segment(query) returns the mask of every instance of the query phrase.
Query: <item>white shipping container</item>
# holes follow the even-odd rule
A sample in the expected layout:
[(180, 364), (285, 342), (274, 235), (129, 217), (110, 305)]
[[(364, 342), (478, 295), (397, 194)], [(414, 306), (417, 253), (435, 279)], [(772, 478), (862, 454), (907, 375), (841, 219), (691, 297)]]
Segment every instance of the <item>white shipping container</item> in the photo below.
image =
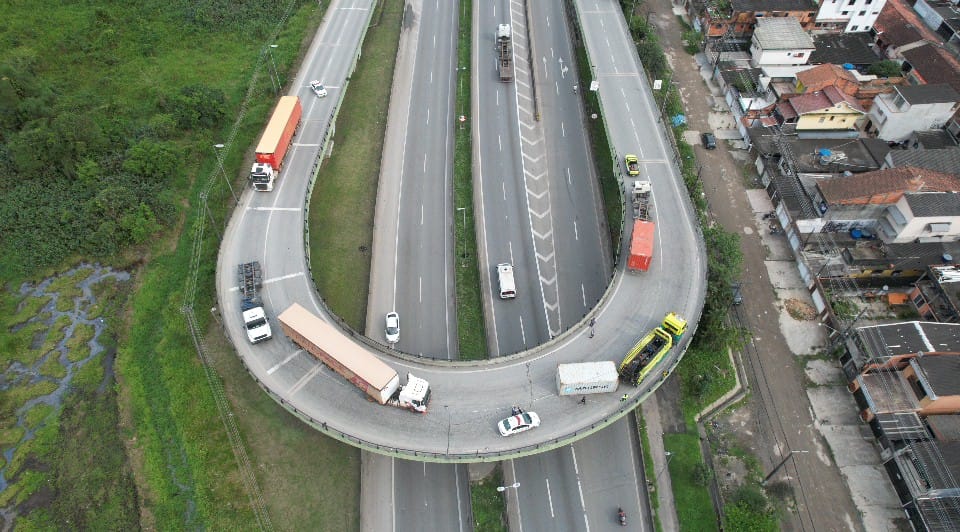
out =
[(559, 395), (581, 395), (599, 393), (606, 393), (616, 391), (619, 382), (616, 364), (612, 361), (602, 361), (600, 362), (593, 362), (562, 364), (558, 365), (556, 381)]

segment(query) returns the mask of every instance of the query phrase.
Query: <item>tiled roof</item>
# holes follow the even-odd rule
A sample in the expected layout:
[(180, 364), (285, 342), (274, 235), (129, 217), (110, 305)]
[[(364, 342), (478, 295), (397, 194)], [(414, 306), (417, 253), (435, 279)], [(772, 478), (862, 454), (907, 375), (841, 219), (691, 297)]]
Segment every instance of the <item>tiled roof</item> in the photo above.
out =
[(923, 370), (927, 381), (931, 386), (932, 390), (937, 396), (960, 395), (960, 355), (930, 355), (918, 357), (914, 360)]
[(859, 32), (855, 33), (821, 34), (812, 36), (816, 50), (810, 55), (810, 64), (834, 64), (841, 65), (847, 63), (858, 65), (868, 65), (880, 60), (871, 47), (872, 41), (868, 32)]
[(923, 149), (939, 149), (958, 146), (951, 135), (944, 130), (940, 129), (933, 129), (935, 130), (915, 131), (913, 135), (917, 141), (918, 145), (923, 147)]
[(906, 101), (913, 105), (920, 104), (955, 103), (960, 101), (960, 95), (950, 85), (943, 83), (936, 84), (898, 86), (893, 89), (902, 95)]
[(812, 0), (731, 0), (731, 7), (736, 12), (754, 12), (759, 11), (763, 12), (778, 11), (814, 11), (818, 8)]
[(909, 166), (954, 174), (960, 172), (960, 146), (940, 149), (908, 150), (893, 150), (888, 153), (887, 157), (892, 167), (904, 167)]
[(819, 181), (818, 186), (824, 199), (831, 204), (874, 195), (913, 191), (928, 191), (945, 192), (960, 191), (960, 178), (953, 175), (911, 167), (891, 168), (856, 174), (852, 176), (826, 179)]
[(754, 31), (753, 38), (763, 50), (783, 50), (814, 49), (813, 41), (809, 34), (803, 30), (798, 20), (792, 17), (773, 18), (763, 17), (757, 19), (756, 27)]
[(891, 6), (891, 2), (887, 2), (874, 23), (874, 29), (881, 34), (882, 41), (898, 47), (922, 40), (923, 36), (918, 28), (904, 18), (896, 9)]
[(847, 103), (853, 111), (864, 112), (860, 105), (851, 97), (841, 92), (835, 86), (827, 86), (823, 90), (810, 93), (806, 93), (789, 98), (790, 103), (796, 111), (798, 115), (801, 115), (830, 108), (841, 102)]
[(776, 106), (777, 110), (784, 120), (790, 120), (798, 117), (799, 116), (797, 112), (793, 106), (790, 101), (779, 102)]
[(953, 57), (947, 52), (934, 45), (927, 44), (900, 53), (905, 60), (909, 63), (926, 84), (948, 83), (955, 91), (960, 91), (960, 61)]
[(835, 64), (828, 63), (819, 65), (813, 68), (799, 72), (795, 75), (798, 81), (807, 87), (820, 86), (824, 84), (833, 84), (838, 80), (845, 80), (853, 83), (857, 83), (856, 77), (845, 69)]
[(960, 216), (960, 194), (954, 193), (943, 193), (925, 192), (923, 193), (909, 193), (905, 195), (906, 201), (911, 210), (916, 217), (948, 216)]

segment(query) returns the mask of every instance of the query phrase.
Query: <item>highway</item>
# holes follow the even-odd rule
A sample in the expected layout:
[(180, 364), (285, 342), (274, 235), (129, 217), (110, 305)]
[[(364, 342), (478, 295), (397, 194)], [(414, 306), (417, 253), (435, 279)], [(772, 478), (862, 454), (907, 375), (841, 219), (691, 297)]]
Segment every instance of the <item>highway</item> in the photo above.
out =
[[(385, 313), (395, 309), (401, 317), (401, 335), (397, 347), (405, 352), (445, 359), (457, 358), (452, 219), (452, 178), (456, 58), (457, 3), (437, 0), (414, 0), (407, 2), (394, 77), (378, 194), (375, 227), (382, 229), (376, 232), (372, 248), (371, 289), (368, 297), (367, 336), (383, 339)], [(390, 457), (379, 459), (364, 450), (361, 514), (365, 530), (471, 530), (468, 468), (463, 465), (433, 464)], [(422, 16), (425, 8), (431, 15)]]
[[(423, 460), (460, 462), (490, 460), (534, 454), (566, 445), (618, 420), (633, 408), (658, 384), (655, 378), (630, 391), (628, 402), (605, 396), (573, 410), (575, 399), (556, 396), (554, 377), (558, 362), (618, 359), (668, 311), (677, 311), (696, 325), (704, 298), (706, 265), (692, 209), (655, 127), (645, 85), (635, 65), (607, 64), (595, 58), (603, 103), (611, 119), (610, 130), (618, 151), (636, 147), (653, 182), (658, 244), (651, 270), (640, 276), (616, 272), (596, 311), (599, 322), (597, 338), (588, 338), (583, 327), (575, 327), (535, 349), (489, 361), (442, 363), (393, 351), (359, 336), (354, 338), (404, 375), (409, 371), (430, 381), (433, 394), (429, 414), (419, 415), (370, 403), (359, 390), (283, 337), (274, 316), (295, 301), (331, 321), (310, 280), (304, 248), (306, 234), (291, 227), (303, 227), (304, 205), (325, 128), (353, 59), (335, 52), (354, 49), (370, 15), (368, 2), (334, 2), (293, 86), (304, 101), (304, 122), (287, 159), (277, 188), (271, 193), (244, 192), (240, 207), (229, 223), (219, 255), (217, 289), (225, 326), (250, 374), (281, 404), (324, 433), (375, 452)], [(237, 263), (258, 259), (265, 268), (264, 301), (277, 333), (272, 341), (252, 346), (245, 341), (239, 317), (239, 300), (234, 272)], [(538, 412), (545, 421), (539, 429), (509, 438), (501, 438), (494, 427), (513, 403)], [(627, 33), (615, 2), (592, 4), (588, 25), (604, 21), (608, 26), (598, 41), (587, 35), (592, 58), (616, 30)], [(486, 251), (491, 262), (518, 250), (523, 238), (487, 232)], [(305, 83), (319, 76), (330, 86), (331, 95), (322, 100), (309, 93)], [(505, 320), (497, 334), (523, 339), (517, 321)], [(474, 120), (473, 127), (500, 127), (488, 112)], [(489, 54), (475, 76), (493, 75), (493, 59)], [(684, 342), (662, 364), (669, 372), (683, 351)], [(497, 185), (484, 182), (483, 190), (495, 199)], [(498, 164), (501, 158), (482, 157), (477, 164)], [(522, 309), (497, 301), (494, 308)], [(500, 100), (507, 121), (509, 100)], [(487, 26), (475, 21), (480, 34)], [(540, 277), (531, 282), (535, 291)]]

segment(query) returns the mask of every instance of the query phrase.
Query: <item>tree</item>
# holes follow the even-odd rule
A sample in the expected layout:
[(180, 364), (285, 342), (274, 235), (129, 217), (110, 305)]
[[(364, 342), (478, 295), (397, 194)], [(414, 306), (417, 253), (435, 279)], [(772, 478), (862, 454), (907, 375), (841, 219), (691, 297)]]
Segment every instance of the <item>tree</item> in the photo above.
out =
[(866, 73), (884, 78), (893, 77), (898, 77), (902, 75), (900, 64), (895, 61), (889, 60), (884, 60), (871, 64)]
[(189, 130), (200, 128), (214, 128), (219, 124), (226, 114), (225, 96), (222, 90), (212, 88), (202, 85), (192, 85), (184, 88), (167, 103), (166, 110), (174, 115), (181, 128)]
[(180, 156), (177, 149), (170, 143), (154, 141), (147, 139), (139, 142), (128, 150), (126, 159), (123, 164), (123, 170), (130, 173), (154, 182), (164, 182), (179, 166)]

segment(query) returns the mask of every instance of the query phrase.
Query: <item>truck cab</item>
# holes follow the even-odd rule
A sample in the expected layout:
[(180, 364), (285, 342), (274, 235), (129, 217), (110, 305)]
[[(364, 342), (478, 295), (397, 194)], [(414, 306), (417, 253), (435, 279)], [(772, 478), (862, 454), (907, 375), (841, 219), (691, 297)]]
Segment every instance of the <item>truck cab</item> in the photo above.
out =
[[(273, 335), (262, 306), (257, 305), (244, 308), (242, 314), (246, 333), (250, 342), (254, 344), (270, 339)], [(248, 307), (245, 303), (244, 307)]]
[(255, 162), (252, 166), (250, 174), (250, 180), (254, 189), (258, 191), (272, 191), (274, 185), (275, 173), (271, 163)]
[(420, 412), (426, 412), (431, 394), (428, 381), (414, 376), (410, 373), (407, 374), (407, 383), (400, 390), (397, 398), (398, 406)]

